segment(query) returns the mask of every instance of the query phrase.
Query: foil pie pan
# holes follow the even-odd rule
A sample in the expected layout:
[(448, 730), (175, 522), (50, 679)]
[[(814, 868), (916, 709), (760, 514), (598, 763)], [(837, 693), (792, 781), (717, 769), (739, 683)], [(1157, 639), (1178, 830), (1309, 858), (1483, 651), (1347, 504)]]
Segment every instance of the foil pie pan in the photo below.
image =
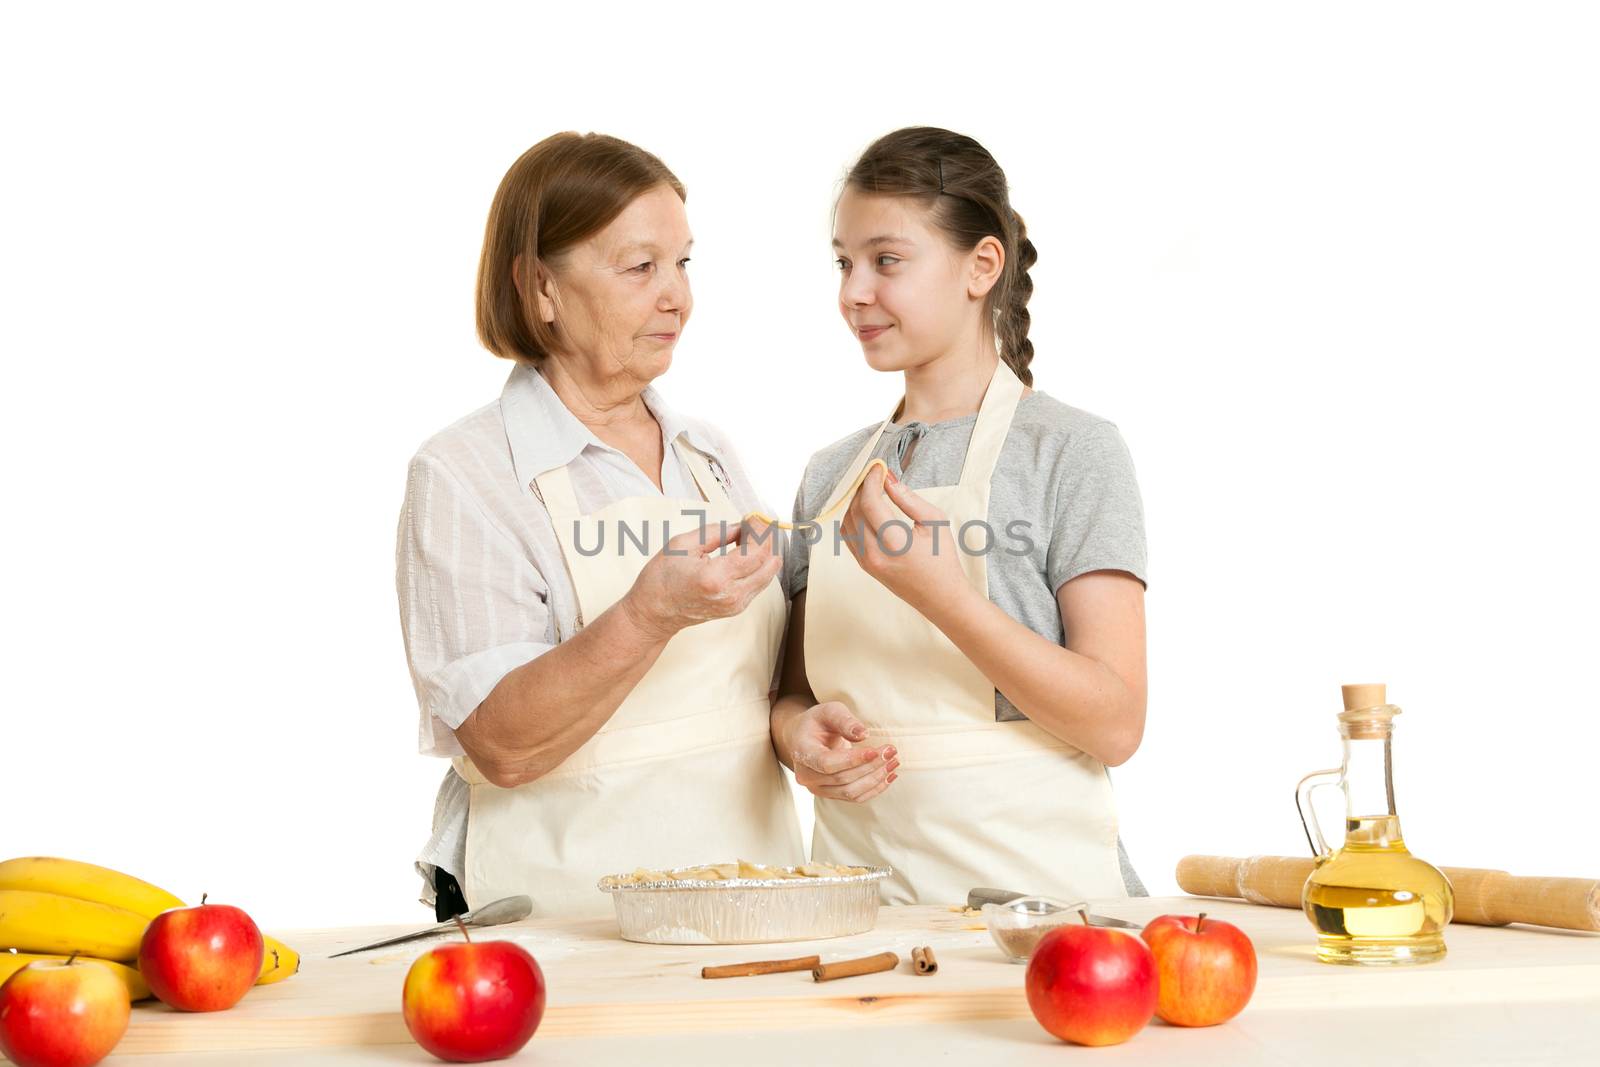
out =
[[(870, 867), (865, 874), (785, 879), (674, 880), (626, 882), (627, 875), (608, 875), (600, 880), (597, 888), (612, 895), (623, 940), (660, 944), (738, 944), (810, 940), (844, 936), (868, 931), (875, 926), (879, 904), (877, 883), (892, 873), (889, 867)], [(676, 868), (663, 873), (676, 873), (694, 868)]]

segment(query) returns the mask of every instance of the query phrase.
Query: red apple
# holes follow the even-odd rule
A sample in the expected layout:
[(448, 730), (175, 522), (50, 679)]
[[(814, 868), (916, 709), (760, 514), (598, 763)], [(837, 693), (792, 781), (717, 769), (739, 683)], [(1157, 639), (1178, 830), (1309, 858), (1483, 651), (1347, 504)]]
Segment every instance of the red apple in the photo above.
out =
[(1163, 915), (1146, 924), (1140, 936), (1149, 944), (1156, 963), (1159, 979), (1158, 1015), (1169, 1024), (1184, 1026), (1211, 1026), (1234, 1018), (1251, 999), (1257, 978), (1257, 959), (1250, 939), (1237, 927), (1221, 920), (1207, 919), (1204, 913), (1198, 916)]
[(532, 955), (510, 940), (444, 944), (419, 957), (410, 968), (403, 986), (402, 1009), (407, 1028), (419, 1045), (443, 1061), (476, 1062), (512, 1056), (527, 1043), (541, 1021), (547, 999), (543, 973)]
[(241, 909), (226, 905), (208, 905), (203, 897), (201, 906), (169, 909), (157, 915), (148, 925), (141, 941), (138, 967), (155, 995), (170, 1006), (185, 1011), (215, 1011), (231, 1008), (251, 989), (260, 973), (264, 954), (263, 938), (253, 920)]
[(20, 969), (0, 986), (0, 1053), (19, 1067), (87, 1067), (100, 1062), (116, 1045), (128, 1027), (130, 1009), (127, 988), (110, 968), (88, 961), (36, 961)]
[(1156, 1008), (1158, 987), (1155, 963), (1148, 947), (1138, 938), (1118, 930), (1084, 925), (1061, 926), (1042, 936), (1029, 959), (1025, 982), (1029, 1006), (1042, 1026), (1054, 1036), (1080, 1045), (1099, 1046), (1123, 1042), (1145, 1026)]

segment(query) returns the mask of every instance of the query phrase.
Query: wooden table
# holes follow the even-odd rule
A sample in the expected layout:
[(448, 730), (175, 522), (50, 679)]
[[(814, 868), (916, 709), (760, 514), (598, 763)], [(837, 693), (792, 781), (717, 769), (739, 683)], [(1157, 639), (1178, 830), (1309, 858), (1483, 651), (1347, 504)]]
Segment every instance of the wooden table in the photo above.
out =
[[(1056, 1042), (1031, 1018), (1022, 989), (1024, 967), (1006, 962), (983, 929), (948, 907), (884, 907), (876, 930), (849, 938), (773, 946), (651, 946), (621, 942), (611, 921), (529, 921), (475, 935), (516, 940), (538, 957), (548, 981), (549, 1002), (543, 1024), (518, 1059), (545, 1064), (624, 1062), (631, 1060), (816, 1064), (845, 1057), (944, 1059), (949, 1062), (1058, 1063), (1064, 1055), (1091, 1054), (1125, 1063), (1314, 1064), (1358, 1057), (1350, 1062), (1600, 1063), (1600, 935), (1541, 929), (1453, 926), (1448, 932), (1449, 957), (1437, 964), (1389, 969), (1338, 967), (1315, 962), (1311, 929), (1299, 911), (1196, 898), (1140, 898), (1096, 905), (1097, 912), (1143, 922), (1160, 914), (1205, 912), (1238, 924), (1256, 942), (1261, 971), (1254, 999), (1242, 1015), (1221, 1027), (1189, 1030), (1154, 1022), (1126, 1044), (1093, 1052)], [(300, 1063), (363, 1064), (436, 1062), (411, 1041), (399, 1012), (405, 970), (429, 941), (332, 960), (326, 954), (403, 930), (386, 927), (284, 933), (305, 957), (300, 975), (254, 991), (236, 1009), (209, 1015), (177, 1014), (152, 1001), (140, 1005), (110, 1064), (147, 1067), (151, 1053), (175, 1067)], [(905, 961), (898, 971), (816, 984), (807, 972), (710, 981), (698, 977), (702, 965), (820, 953), (824, 960), (865, 955), (889, 948)], [(935, 947), (941, 971), (925, 978), (910, 973), (909, 950), (922, 943)]]

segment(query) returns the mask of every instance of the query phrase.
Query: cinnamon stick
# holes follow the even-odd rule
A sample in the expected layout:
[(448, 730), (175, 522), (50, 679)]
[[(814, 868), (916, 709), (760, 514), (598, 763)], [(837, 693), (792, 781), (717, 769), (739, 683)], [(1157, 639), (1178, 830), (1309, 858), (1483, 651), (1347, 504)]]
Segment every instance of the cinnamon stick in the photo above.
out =
[(735, 964), (702, 967), (702, 979), (709, 979), (751, 976), (809, 970), (820, 965), (820, 956), (812, 956), (780, 960), (769, 960)]
[(884, 952), (877, 955), (816, 965), (813, 969), (814, 980), (820, 982), (841, 978), (889, 971), (898, 966), (899, 958), (894, 952)]
[(918, 975), (930, 975), (937, 972), (938, 966), (931, 946), (913, 948), (911, 955), (915, 971)]

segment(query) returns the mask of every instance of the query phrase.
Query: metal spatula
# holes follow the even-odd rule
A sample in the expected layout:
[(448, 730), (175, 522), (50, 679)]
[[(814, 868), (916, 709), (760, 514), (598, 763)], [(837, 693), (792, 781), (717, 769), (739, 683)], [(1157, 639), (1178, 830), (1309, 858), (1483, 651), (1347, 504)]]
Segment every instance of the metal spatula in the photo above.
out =
[[(485, 927), (514, 922), (527, 917), (532, 911), (531, 898), (525, 895), (517, 895), (497, 900), (459, 916), (460, 922), (470, 927)], [(425, 929), (346, 950), (330, 955), (330, 959), (372, 949), (403, 943), (457, 929), (455, 919)]]

